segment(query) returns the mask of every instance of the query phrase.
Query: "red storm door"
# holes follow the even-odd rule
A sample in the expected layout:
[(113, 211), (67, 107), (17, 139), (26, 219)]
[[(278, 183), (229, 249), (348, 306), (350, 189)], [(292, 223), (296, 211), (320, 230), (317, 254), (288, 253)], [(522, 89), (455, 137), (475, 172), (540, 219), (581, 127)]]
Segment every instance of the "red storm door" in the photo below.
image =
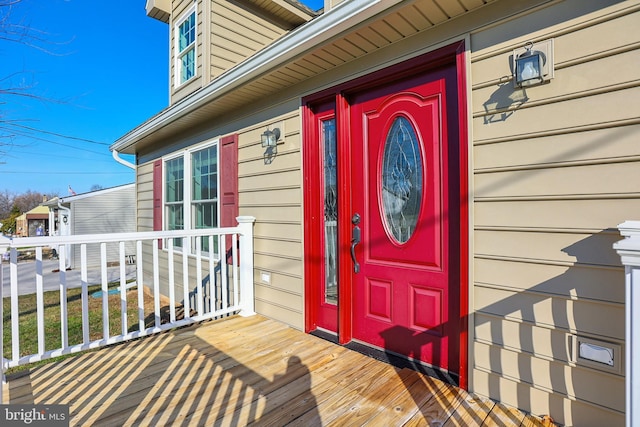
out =
[(351, 216), (353, 307), (353, 338), (398, 354), (458, 373), (460, 319), (459, 278), (459, 256), (451, 244), (459, 241), (459, 194), (458, 138), (449, 134), (457, 126), (449, 126), (448, 121), (458, 119), (451, 108), (456, 102), (456, 69), (454, 65), (349, 96), (351, 133)]

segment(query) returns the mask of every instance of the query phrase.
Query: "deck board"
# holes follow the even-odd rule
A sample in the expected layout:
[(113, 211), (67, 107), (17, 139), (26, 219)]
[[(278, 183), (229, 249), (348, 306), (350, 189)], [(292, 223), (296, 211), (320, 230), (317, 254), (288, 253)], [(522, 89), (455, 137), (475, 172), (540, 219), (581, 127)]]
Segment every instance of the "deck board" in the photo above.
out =
[(427, 425), (460, 426), (499, 426), (541, 425), (539, 419), (469, 393), (413, 370), (397, 368), (321, 339), (290, 328), (281, 323), (257, 315), (245, 318), (237, 316), (180, 329), (82, 354), (8, 377), (9, 403), (70, 404), (71, 425), (155, 425), (213, 425), (308, 426), (317, 425), (340, 426), (412, 426)]

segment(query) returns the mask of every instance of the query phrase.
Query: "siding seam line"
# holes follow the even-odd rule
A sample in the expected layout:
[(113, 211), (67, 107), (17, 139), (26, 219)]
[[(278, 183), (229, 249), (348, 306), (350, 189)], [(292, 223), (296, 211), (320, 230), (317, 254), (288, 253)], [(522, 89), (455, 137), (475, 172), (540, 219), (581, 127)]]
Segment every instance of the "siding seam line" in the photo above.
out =
[(267, 241), (271, 241), (287, 243), (302, 243), (302, 239), (291, 239), (275, 237), (256, 235), (254, 233), (254, 239), (259, 240)]
[(622, 156), (594, 159), (590, 159), (559, 162), (539, 163), (497, 167), (477, 168), (474, 171), (474, 175), (516, 171), (543, 170), (557, 168), (588, 166), (595, 166), (615, 164), (640, 162), (640, 155), (633, 156)]
[(473, 200), (474, 203), (487, 202), (499, 202), (512, 201), (516, 202), (523, 201), (557, 201), (580, 200), (598, 200), (621, 199), (640, 199), (640, 193), (592, 193), (590, 194), (571, 194), (549, 195), (541, 195), (519, 196), (514, 195), (510, 196), (475, 196)]
[(529, 289), (516, 288), (492, 283), (479, 281), (474, 281), (474, 287), (497, 290), (515, 293), (516, 294), (524, 294), (554, 298), (567, 301), (606, 305), (612, 308), (624, 308), (625, 304), (625, 301), (620, 302), (584, 297), (548, 292), (537, 291)]
[(290, 221), (270, 220), (258, 220), (257, 219), (256, 224), (261, 224), (282, 225), (291, 225), (300, 226), (302, 225), (300, 221)]
[(280, 292), (293, 296), (299, 297), (301, 298), (304, 296), (300, 293), (296, 292), (283, 288), (271, 285), (266, 284), (262, 282), (258, 281), (255, 285), (263, 288)]
[(473, 147), (477, 146), (498, 143), (516, 141), (520, 141), (524, 138), (531, 139), (552, 136), (557, 136), (575, 133), (607, 129), (640, 124), (640, 118), (631, 118), (629, 119), (616, 120), (607, 122), (602, 122), (595, 124), (589, 124), (565, 128), (561, 128), (538, 132), (532, 132), (525, 134), (517, 134), (501, 137), (474, 140)]
[(473, 257), (476, 259), (482, 259), (498, 261), (506, 261), (533, 264), (557, 266), (564, 267), (575, 267), (597, 269), (616, 271), (624, 271), (624, 266), (618, 266), (602, 264), (591, 264), (576, 262), (553, 260), (548, 260), (533, 258), (525, 258), (519, 257), (484, 254), (475, 253)]
[(487, 111), (477, 111), (473, 113), (472, 118), (476, 119), (503, 113), (519, 111), (537, 107), (552, 105), (558, 103), (572, 101), (589, 97), (594, 97), (600, 95), (605, 95), (616, 92), (635, 88), (640, 86), (640, 80), (638, 79), (605, 86), (599, 87), (563, 95), (536, 100), (530, 100), (526, 98), (521, 104), (515, 104), (506, 108)]
[[(490, 317), (504, 321), (520, 324), (524, 324), (540, 328), (551, 331), (558, 331), (567, 334), (576, 335), (587, 338), (592, 338), (597, 340), (619, 344), (624, 346), (625, 339), (624, 337), (620, 338), (602, 335), (587, 331), (583, 331), (570, 327), (562, 327), (558, 325), (554, 325), (525, 319), (518, 318), (511, 316), (482, 311), (476, 309), (474, 314)], [(480, 324), (476, 320), (476, 325)]]
[(242, 208), (294, 208), (301, 207), (301, 205), (299, 204), (292, 203), (290, 204), (240, 204), (239, 207)]
[(625, 413), (612, 408), (601, 405), (587, 400), (579, 399), (574, 396), (549, 389), (543, 386), (531, 383), (502, 373), (499, 374), (483, 367), (474, 366), (474, 369), (484, 372), (491, 375), (500, 377), (519, 384), (526, 384), (532, 388), (545, 392), (545, 393), (559, 395), (568, 400), (592, 406), (599, 409), (608, 411), (624, 417)]
[(506, 226), (476, 225), (474, 228), (475, 231), (487, 231), (510, 232), (522, 232), (568, 234), (592, 234), (597, 233), (621, 237), (618, 229), (614, 228), (600, 229), (567, 228), (549, 227), (534, 227), (512, 226)]
[(296, 167), (292, 167), (290, 168), (278, 169), (277, 171), (271, 170), (263, 172), (257, 172), (246, 174), (246, 173), (239, 176), (239, 178), (246, 178), (264, 176), (270, 176), (281, 173), (295, 172), (300, 171), (300, 168)]
[[(272, 269), (267, 267), (254, 266), (254, 270), (256, 270), (262, 272), (267, 272), (281, 276), (284, 276), (295, 279), (302, 279), (302, 276), (300, 275), (295, 274)], [(259, 283), (262, 284), (262, 282)]]
[[(579, 31), (583, 29), (591, 28), (597, 25), (630, 15), (640, 10), (640, 5), (633, 5), (614, 11), (607, 15), (602, 15), (594, 19), (584, 20), (581, 22), (569, 27), (563, 27), (553, 31), (541, 35), (536, 39), (530, 41), (535, 43), (540, 40), (545, 40), (549, 38), (556, 38)], [(472, 64), (484, 59), (512, 52), (516, 48), (521, 47), (522, 43), (515, 44), (510, 47), (506, 47), (472, 57), (471, 61)], [(516, 19), (523, 17), (539, 10), (548, 8), (561, 2), (553, 1), (552, 2), (529, 9), (518, 13), (510, 19)], [(472, 34), (482, 32), (491, 27), (486, 26), (473, 31)], [(508, 18), (501, 21), (495, 25), (497, 26), (509, 21)]]
[(288, 186), (274, 187), (252, 188), (243, 189), (238, 192), (245, 194), (251, 193), (268, 192), (277, 191), (300, 190), (300, 186), (296, 185), (297, 186)]
[(302, 257), (295, 257), (284, 255), (271, 253), (269, 252), (253, 251), (257, 255), (261, 255), (263, 256), (276, 258), (285, 259), (293, 261), (302, 261)]
[(260, 301), (266, 304), (273, 306), (278, 307), (287, 311), (290, 312), (296, 313), (302, 315), (302, 311), (300, 310), (292, 309), (291, 307), (285, 306), (275, 302), (256, 297), (255, 298), (256, 301)]
[(520, 348), (514, 347), (502, 342), (501, 343), (495, 342), (480, 338), (476, 338), (475, 341), (482, 344), (500, 349), (501, 348), (513, 353), (518, 353), (527, 355), (534, 359), (541, 359), (551, 363), (565, 365), (567, 365), (574, 369), (580, 370), (589, 373), (613, 377), (612, 379), (624, 381), (625, 376), (623, 373), (619, 374), (612, 371), (606, 371), (579, 364), (567, 358), (567, 360), (559, 359), (543, 354), (533, 353)]

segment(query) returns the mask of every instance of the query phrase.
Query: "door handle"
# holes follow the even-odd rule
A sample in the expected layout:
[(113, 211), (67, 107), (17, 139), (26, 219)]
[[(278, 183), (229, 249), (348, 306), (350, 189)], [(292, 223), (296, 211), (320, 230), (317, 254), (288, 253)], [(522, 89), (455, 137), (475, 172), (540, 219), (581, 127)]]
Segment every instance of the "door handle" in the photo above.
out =
[(354, 264), (354, 273), (359, 273), (360, 270), (360, 266), (356, 258), (355, 249), (356, 245), (358, 245), (361, 241), (361, 231), (358, 225), (360, 222), (360, 216), (357, 212), (352, 218), (352, 222), (354, 226), (352, 230), (352, 236), (350, 250), (352, 260)]

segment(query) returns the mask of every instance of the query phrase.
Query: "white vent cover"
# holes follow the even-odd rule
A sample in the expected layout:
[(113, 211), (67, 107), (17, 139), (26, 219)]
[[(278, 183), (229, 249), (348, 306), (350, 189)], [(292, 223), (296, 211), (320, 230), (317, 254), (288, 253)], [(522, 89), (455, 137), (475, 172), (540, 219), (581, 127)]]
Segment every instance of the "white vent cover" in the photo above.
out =
[(610, 366), (614, 366), (614, 349), (604, 347), (590, 343), (580, 342), (579, 349), (579, 357), (585, 359), (605, 364)]

